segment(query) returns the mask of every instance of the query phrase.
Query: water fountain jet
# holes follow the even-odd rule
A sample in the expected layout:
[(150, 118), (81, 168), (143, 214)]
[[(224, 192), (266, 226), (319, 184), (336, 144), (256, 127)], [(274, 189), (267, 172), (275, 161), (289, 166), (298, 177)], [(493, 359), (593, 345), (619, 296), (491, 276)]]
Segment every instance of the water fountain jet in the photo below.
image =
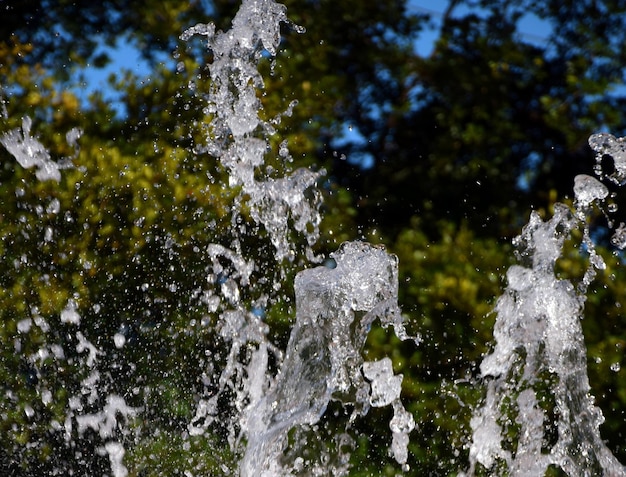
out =
[[(207, 386), (183, 435), (188, 446), (191, 438), (211, 433), (215, 425), (225, 427), (233, 455), (242, 457), (239, 467), (223, 470), (245, 476), (322, 475), (332, 470), (321, 462), (306, 462), (301, 456), (306, 441), (286, 442), (303, 427), (313, 428), (333, 402), (345, 406), (351, 413), (350, 421), (365, 418), (371, 407), (392, 406), (390, 454), (403, 470), (408, 470), (410, 433), (418, 424), (401, 402), (402, 376), (394, 374), (390, 358), (369, 362), (361, 356), (365, 340), (374, 321), (391, 328), (400, 339), (409, 339), (397, 301), (397, 260), (381, 248), (358, 242), (345, 243), (334, 255), (335, 267), (323, 266), (300, 271), (295, 282), (296, 318), (285, 353), (268, 339), (268, 324), (242, 298), (242, 291), (255, 287), (254, 274), (263, 272), (235, 238), (229, 245), (213, 243), (206, 246), (207, 280), (214, 288), (203, 290), (207, 316), (214, 317), (215, 333), (228, 348), (223, 369), (210, 369)], [(473, 433), (467, 474), (542, 475), (554, 465), (570, 475), (624, 475), (624, 469), (600, 439), (601, 412), (593, 404), (586, 372), (585, 352), (580, 323), (585, 290), (604, 262), (594, 248), (585, 220), (586, 211), (607, 198), (607, 188), (591, 176), (578, 176), (574, 185), (578, 209), (556, 204), (553, 217), (545, 222), (535, 213), (516, 242), (522, 264), (511, 267), (507, 273), (508, 287), (496, 306), (495, 349), (481, 362), (481, 376), (486, 384), (486, 397), (470, 422)], [(257, 65), (265, 55), (276, 55), (280, 41), (280, 24), (289, 24), (284, 7), (271, 0), (244, 0), (229, 32), (216, 32), (213, 25), (195, 25), (181, 36), (186, 40), (198, 35), (205, 39), (215, 58), (209, 68), (213, 87), (204, 99), (206, 115), (211, 118), (205, 131), (205, 143), (196, 145), (195, 152), (217, 158), (229, 175), (228, 187), (241, 189), (235, 204), (248, 207), (253, 221), (269, 234), (277, 266), (293, 264), (300, 251), (288, 238), (293, 230), (306, 241), (304, 256), (314, 263), (321, 261), (312, 253), (319, 236), (321, 194), (314, 188), (322, 173), (299, 169), (281, 178), (270, 178), (262, 173), (270, 135), (275, 133), (272, 122), (260, 120), (258, 91), (264, 84)], [(86, 373), (74, 395), (68, 399), (64, 422), (51, 422), (49, 432), (65, 434), (67, 447), (72, 448), (74, 436), (92, 432), (100, 443), (92, 453), (106, 455), (114, 476), (126, 476), (125, 448), (117, 438), (127, 436), (125, 426), (148, 411), (131, 405), (100, 383), (109, 369), (99, 369), (105, 353), (83, 333), (78, 295), (69, 299), (58, 320), (69, 328), (70, 343), (45, 342), (28, 361), (36, 368), (52, 356), (61, 363), (73, 343), (80, 358), (78, 366)], [(3, 135), (0, 141), (23, 168), (35, 167), (37, 180), (58, 180), (71, 161), (54, 162), (40, 143), (31, 137), (31, 120), (25, 119), (21, 128)], [(571, 232), (581, 227), (590, 265), (579, 286), (555, 276), (554, 267)], [(600, 134), (589, 141), (599, 156), (612, 155), (616, 172), (598, 177), (621, 184), (625, 178), (624, 141)], [(21, 333), (38, 326), (47, 340), (49, 327), (35, 308), (17, 326)], [(349, 455), (340, 449), (342, 467), (333, 469), (337, 475), (347, 475)], [(113, 338), (117, 350), (128, 346), (126, 336), (120, 331)], [(617, 244), (626, 243), (623, 223), (612, 240)], [(220, 400), (229, 399), (232, 414), (222, 413)], [(41, 387), (42, 400), (49, 404), (52, 392)], [(66, 138), (73, 146), (80, 133), (74, 130)], [(62, 213), (57, 203), (47, 208), (52, 215)], [(31, 418), (36, 412), (27, 402), (23, 411)], [(550, 396), (541, 395), (539, 387), (550, 385)], [(240, 230), (236, 210), (231, 225)], [(271, 299), (261, 296), (257, 302), (267, 304)], [(283, 145), (280, 157), (290, 156)], [(340, 437), (350, 439), (348, 429)], [(84, 458), (79, 449), (75, 459)]]

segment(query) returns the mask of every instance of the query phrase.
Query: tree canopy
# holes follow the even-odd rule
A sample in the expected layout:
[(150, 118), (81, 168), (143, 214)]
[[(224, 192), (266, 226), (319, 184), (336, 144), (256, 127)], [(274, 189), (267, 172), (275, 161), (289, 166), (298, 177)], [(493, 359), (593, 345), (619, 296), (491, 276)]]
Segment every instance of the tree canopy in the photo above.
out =
[[(56, 469), (92, 475), (111, 473), (108, 457), (92, 450), (98, 434), (67, 425), (66, 419), (104, 409), (106, 396), (84, 391), (97, 386), (142, 412), (129, 415), (128, 432), (117, 436), (128, 450), (123, 460), (131, 475), (232, 475), (237, 456), (229, 455), (225, 429), (190, 439), (186, 430), (203, 395), (220, 385), (211, 372), (226, 361), (225, 337), (207, 319), (205, 288), (220, 289), (228, 276), (240, 273), (208, 253), (209, 244), (236, 245), (254, 256), (258, 273), (243, 300), (264, 316), (272, 342), (284, 350), (293, 316), (290, 284), (296, 272), (308, 266), (303, 238), (293, 233), (298, 252), (291, 263), (275, 263), (270, 236), (253, 221), (250, 210), (234, 214), (240, 190), (228, 186), (227, 172), (211, 154), (198, 154), (211, 115), (204, 98), (212, 83), (206, 66), (215, 59), (199, 40), (183, 41), (180, 33), (197, 23), (209, 21), (226, 30), (239, 6), (235, 1), (6, 1), (0, 33), (1, 134), (18, 129), (39, 139), (62, 168), (60, 181), (37, 181), (35, 170), (20, 167), (6, 149), (0, 147), (0, 390), (0, 469), (7, 475), (53, 475)], [(284, 1), (292, 25), (284, 24), (278, 57), (261, 61), (263, 119), (278, 118), (294, 99), (299, 103), (275, 122), (265, 172), (280, 174), (302, 166), (327, 170), (320, 185), (324, 198), (321, 237), (314, 251), (324, 256), (345, 240), (360, 239), (383, 244), (400, 259), (400, 302), (412, 332), (423, 337), (419, 346), (398, 342), (381, 329), (373, 328), (364, 352), (369, 358), (392, 356), (395, 372), (405, 374), (403, 397), (417, 424), (410, 445), (410, 475), (450, 475), (467, 465), (470, 407), (481, 399), (477, 368), (492, 339), (493, 306), (504, 285), (503, 273), (514, 260), (512, 242), (533, 209), (547, 215), (556, 201), (571, 201), (574, 176), (594, 170), (594, 154), (586, 143), (589, 135), (602, 129), (626, 136), (626, 6), (620, 1), (449, 0), (439, 16), (405, 0)], [(626, 382), (622, 365), (626, 326), (617, 304), (625, 304), (623, 256), (610, 248), (604, 213), (593, 218), (594, 238), (603, 248), (608, 266), (592, 287), (583, 319), (592, 389), (607, 419), (602, 431), (612, 451), (626, 463)], [(111, 60), (95, 46), (123, 40), (141, 51), (152, 67), (148, 79), (121, 70), (110, 82), (124, 108), (122, 115), (97, 92), (81, 103), (76, 94), (81, 68), (88, 64), (101, 67)], [(381, 411), (354, 425), (359, 435), (349, 475), (392, 475), (396, 470), (377, 429), (388, 417)], [(561, 277), (579, 281), (585, 267), (580, 242), (572, 241), (557, 267)], [(519, 24), (529, 14), (550, 25), (542, 42), (527, 37)], [(431, 52), (421, 56), (415, 43), (431, 29), (438, 33)], [(64, 136), (74, 127), (83, 130), (78, 154)], [(615, 222), (623, 220), (626, 201), (612, 196)], [(33, 118), (31, 134), (22, 128), (24, 117)], [(289, 145), (290, 162), (280, 153), (283, 140)], [(246, 231), (236, 240), (233, 229)]]

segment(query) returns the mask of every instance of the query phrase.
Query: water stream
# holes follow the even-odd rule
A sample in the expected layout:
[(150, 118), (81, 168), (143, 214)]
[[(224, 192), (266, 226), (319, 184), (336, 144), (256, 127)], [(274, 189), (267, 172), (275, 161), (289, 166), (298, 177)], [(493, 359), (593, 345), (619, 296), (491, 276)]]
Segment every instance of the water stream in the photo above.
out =
[[(295, 319), (285, 351), (271, 341), (262, 314), (241, 297), (260, 284), (263, 272), (236, 235), (230, 244), (210, 244), (207, 248), (207, 282), (214, 285), (203, 290), (206, 313), (225, 349), (220, 367), (207, 367), (207, 385), (185, 430), (185, 440), (219, 431), (226, 434), (231, 453), (239, 457), (239, 468), (222, 470), (243, 476), (348, 475), (350, 452), (356, 446), (350, 425), (357, 419), (366, 419), (371, 409), (389, 406), (393, 413), (388, 426), (389, 454), (401, 470), (410, 471), (408, 445), (414, 428), (420, 425), (402, 404), (402, 376), (393, 373), (391, 358), (367, 362), (362, 351), (372, 325), (391, 329), (400, 340), (420, 341), (406, 332), (398, 299), (398, 262), (383, 248), (360, 242), (346, 243), (329, 257), (316, 257), (312, 250), (319, 238), (321, 195), (316, 187), (324, 172), (298, 168), (278, 178), (262, 172), (276, 120), (261, 120), (258, 91), (264, 88), (258, 62), (279, 52), (281, 24), (303, 33), (303, 29), (289, 22), (285, 8), (273, 0), (245, 0), (227, 32), (218, 32), (212, 24), (199, 24), (181, 34), (184, 40), (200, 37), (215, 58), (209, 68), (213, 87), (203, 100), (207, 117), (204, 142), (194, 146), (194, 154), (217, 157), (230, 180), (224, 187), (239, 189), (231, 227), (237, 231), (243, 207), (270, 239), (277, 268), (294, 266), (299, 253), (310, 262), (295, 278)], [(602, 413), (594, 404), (586, 369), (586, 352), (580, 323), (587, 288), (604, 262), (594, 249), (586, 219), (590, 209), (601, 207), (609, 192), (601, 181), (623, 182), (626, 177), (626, 148), (623, 141), (606, 134), (589, 139), (600, 163), (607, 155), (613, 157), (616, 169), (610, 175), (578, 176), (574, 185), (575, 208), (556, 203), (552, 217), (544, 221), (535, 212), (515, 242), (520, 263), (506, 271), (507, 288), (496, 303), (495, 346), (480, 366), (481, 380), (472, 384), (485, 387), (485, 399), (472, 415), (468, 462), (459, 462), (460, 475), (544, 475), (550, 468), (559, 468), (568, 475), (626, 475), (599, 435)], [(111, 476), (127, 476), (125, 437), (133, 420), (149, 413), (149, 394), (144, 408), (129, 405), (124, 397), (106, 390), (105, 350), (83, 333), (78, 298), (69, 300), (58, 318), (43, 316), (31, 309), (19, 323), (23, 333), (37, 325), (46, 339), (29, 361), (36, 368), (52, 355), (60, 367), (71, 345), (76, 348), (84, 376), (76, 393), (67, 399), (64, 422), (50, 422), (49, 432), (65, 436), (65, 443), (83, 462), (92, 454), (107, 457)], [(22, 127), (2, 135), (0, 142), (23, 168), (35, 168), (39, 181), (58, 181), (75, 158), (54, 159), (31, 133), (31, 120), (25, 117)], [(582, 231), (584, 252), (589, 256), (589, 267), (579, 285), (557, 277), (554, 268), (565, 243), (575, 230)], [(349, 417), (345, 428), (338, 431), (332, 444), (318, 448), (318, 460), (306, 458), (307, 437), (331, 406), (340, 406)], [(70, 343), (46, 335), (46, 322), (56, 318), (72, 330)], [(73, 445), (73, 440), (91, 431), (101, 443), (91, 450)], [(616, 226), (612, 243), (623, 248), (626, 243), (625, 225)], [(254, 302), (261, 308), (273, 299), (259, 289)], [(126, 344), (126, 335), (121, 332), (111, 338), (119, 350)], [(71, 130), (66, 141), (75, 148), (81, 131)], [(41, 400), (52, 401), (51, 390), (40, 388)], [(46, 208), (51, 214), (63, 214), (56, 202)], [(25, 414), (35, 414), (35, 404), (23, 403)], [(291, 157), (284, 143), (279, 156), (287, 162)], [(294, 234), (304, 239), (303, 250), (290, 238)], [(287, 106), (287, 115), (297, 104)], [(36, 441), (22, 445), (36, 447)]]

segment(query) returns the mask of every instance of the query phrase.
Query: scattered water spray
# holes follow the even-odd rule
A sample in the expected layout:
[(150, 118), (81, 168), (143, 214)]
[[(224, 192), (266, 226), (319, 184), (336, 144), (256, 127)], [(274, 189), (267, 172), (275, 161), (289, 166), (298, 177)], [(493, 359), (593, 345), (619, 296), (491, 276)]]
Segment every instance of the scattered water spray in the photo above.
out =
[[(216, 334), (227, 347), (222, 369), (206, 369), (207, 387), (186, 430), (186, 437), (202, 435), (219, 427), (226, 430), (232, 453), (241, 456), (240, 468), (223, 470), (261, 476), (347, 474), (350, 449), (354, 444), (348, 426), (367, 415), (371, 407), (392, 406), (390, 455), (407, 471), (410, 434), (417, 424), (401, 402), (402, 376), (394, 374), (390, 358), (366, 362), (361, 351), (373, 323), (392, 328), (401, 340), (409, 339), (397, 301), (398, 282), (397, 259), (381, 248), (358, 242), (346, 243), (332, 257), (335, 264), (301, 271), (295, 281), (296, 318), (285, 353), (268, 339), (268, 326), (257, 311), (242, 299), (243, 292), (255, 286), (254, 275), (264, 273), (235, 238), (230, 245), (210, 244), (207, 248), (207, 287), (201, 300)], [(486, 384), (486, 398), (471, 420), (472, 436), (468, 474), (543, 475), (551, 467), (558, 467), (570, 475), (625, 475), (624, 469), (603, 443), (598, 430), (603, 418), (590, 393), (581, 321), (587, 287), (604, 264), (592, 241), (586, 215), (610, 196), (602, 179), (621, 185), (626, 179), (626, 148), (624, 140), (605, 134), (590, 137), (590, 145), (597, 154), (596, 178), (582, 174), (574, 180), (575, 209), (556, 203), (552, 218), (544, 221), (534, 212), (515, 243), (521, 263), (507, 271), (508, 286), (496, 304), (495, 349), (481, 362), (480, 373)], [(228, 187), (240, 189), (236, 207), (247, 207), (254, 222), (266, 231), (273, 246), (276, 267), (292, 263), (301, 252), (289, 237), (295, 232), (306, 240), (304, 254), (310, 262), (319, 261), (312, 250), (319, 237), (321, 193), (314, 187), (323, 173), (300, 168), (276, 179), (266, 172), (265, 159), (270, 152), (269, 141), (281, 116), (269, 121), (261, 119), (259, 93), (264, 84), (257, 65), (267, 56), (274, 57), (279, 46), (281, 24), (303, 32), (287, 19), (285, 7), (272, 0), (244, 0), (228, 32), (216, 32), (214, 25), (198, 24), (182, 34), (183, 41), (201, 35), (215, 58), (210, 66), (211, 90), (204, 100), (208, 122), (204, 144), (196, 145), (195, 153), (215, 156), (229, 175)], [(94, 433), (101, 444), (92, 452), (108, 458), (112, 475), (126, 477), (124, 438), (129, 421), (140, 418), (147, 409), (129, 406), (125, 398), (109, 391), (103, 381), (105, 352), (84, 335), (78, 295), (70, 298), (57, 319), (70, 330), (65, 344), (50, 335), (49, 321), (35, 308), (16, 324), (21, 334), (37, 326), (44, 342), (26, 360), (36, 370), (47, 360), (66, 366), (70, 352), (76, 351), (75, 367), (81, 372), (79, 390), (68, 398), (64, 422), (52, 422), (49, 431), (62, 434), (70, 448), (76, 435)], [(3, 134), (0, 141), (23, 168), (35, 168), (36, 179), (60, 181), (64, 169), (71, 167), (72, 157), (55, 162), (42, 144), (31, 136), (32, 120), (24, 118), (21, 128)], [(337, 466), (304, 459), (305, 429), (314, 429), (331, 404), (341, 405), (351, 413), (346, 429), (337, 434)], [(573, 230), (582, 230), (582, 248), (589, 257), (589, 266), (579, 284), (557, 278), (554, 268)], [(622, 249), (626, 244), (626, 224), (619, 224), (611, 241)], [(53, 391), (37, 383), (40, 398), (45, 406), (53, 402)], [(127, 346), (125, 334), (118, 332), (112, 338), (116, 350)], [(42, 213), (61, 214), (60, 203), (54, 198)], [(67, 143), (75, 147), (81, 131), (74, 129), (67, 134)], [(220, 399), (230, 399), (230, 414), (221, 414)], [(280, 145), (279, 158), (290, 159), (286, 142)], [(603, 171), (603, 163), (608, 156), (613, 162), (610, 174)], [(43, 242), (52, 242), (56, 230), (48, 228)], [(36, 411), (26, 402), (22, 409), (31, 419)], [(238, 230), (237, 220), (240, 210), (233, 211), (233, 230)], [(267, 297), (259, 296), (257, 307), (267, 306)], [(16, 352), (21, 352), (21, 342), (15, 339)], [(295, 102), (283, 114), (290, 114)]]
[(336, 268), (319, 267), (301, 272), (296, 276), (296, 322), (292, 330), (281, 370), (267, 392), (252, 400), (244, 416), (243, 430), (247, 437), (248, 443), (241, 468), (241, 476), (262, 476), (292, 475), (280, 467), (280, 460), (289, 431), (296, 426), (317, 424), (331, 400), (345, 401), (355, 407), (355, 413), (365, 415), (370, 407), (393, 405), (394, 417), (390, 425), (393, 432), (391, 453), (399, 463), (406, 464), (407, 458), (408, 433), (414, 428), (413, 417), (406, 412), (399, 399), (402, 376), (393, 375), (390, 361), (365, 362), (361, 354), (369, 329), (376, 319), (384, 326), (392, 326), (399, 337), (408, 339), (397, 303), (397, 259), (383, 250), (364, 243), (350, 242), (343, 245), (333, 256)]
[[(601, 438), (599, 428), (604, 419), (591, 394), (587, 373), (585, 344), (581, 324), (586, 292), (598, 269), (605, 269), (605, 264), (591, 240), (587, 216), (593, 206), (601, 207), (609, 193), (607, 187), (591, 176), (578, 175), (574, 182), (575, 206), (573, 211), (564, 204), (555, 203), (553, 217), (544, 222), (536, 212), (532, 213), (529, 222), (514, 242), (523, 265), (514, 265), (507, 272), (508, 286), (495, 308), (497, 315), (494, 331), (495, 349), (483, 360), (480, 369), (487, 386), (486, 399), (470, 421), (473, 433), (468, 474), (473, 475), (481, 467), (496, 475), (543, 476), (550, 467), (560, 468), (569, 476), (594, 475), (626, 476), (624, 468), (614, 457)], [(589, 256), (589, 265), (577, 288), (568, 280), (556, 277), (555, 266), (565, 243), (577, 229), (582, 229), (582, 245)], [(619, 182), (624, 159), (621, 142), (607, 135), (591, 136), (589, 143), (598, 155), (598, 164), (607, 154), (614, 159), (616, 171), (614, 179)]]
[[(239, 309), (222, 313), (222, 335), (233, 343), (225, 367), (220, 377), (218, 392), (201, 403), (195, 420), (203, 426), (192, 425), (191, 433), (199, 433), (216, 418), (219, 396), (227, 389), (233, 390), (238, 409), (245, 406), (240, 423), (229, 430), (234, 452), (242, 439), (247, 441), (240, 475), (291, 475), (280, 459), (290, 428), (317, 423), (331, 400), (352, 393), (360, 400), (357, 407), (364, 413), (368, 408), (369, 385), (363, 374), (361, 352), (369, 327), (376, 317), (385, 325), (392, 324), (400, 337), (407, 338), (397, 306), (397, 263), (382, 250), (363, 244), (347, 244), (335, 255), (336, 269), (321, 267), (299, 273), (296, 279), (296, 320), (279, 373), (270, 384), (268, 377), (269, 354), (282, 359), (282, 354), (265, 340), (266, 325), (249, 312)], [(287, 23), (300, 32), (304, 30), (288, 22), (285, 8), (271, 0), (244, 1), (228, 32), (215, 32), (214, 25), (195, 25), (181, 36), (187, 41), (194, 35), (204, 35), (214, 58), (210, 67), (212, 86), (205, 111), (212, 117), (206, 132), (207, 144), (195, 149), (218, 157), (229, 173), (230, 187), (241, 187), (240, 201), (251, 208), (253, 219), (267, 230), (275, 248), (277, 261), (293, 260), (295, 252), (289, 238), (289, 223), (307, 238), (306, 256), (312, 261), (316, 261), (311, 249), (318, 239), (320, 193), (313, 187), (322, 173), (301, 168), (282, 178), (258, 177), (269, 149), (268, 137), (275, 133), (273, 125), (259, 118), (261, 106), (256, 91), (264, 86), (257, 67), (264, 54), (275, 55), (280, 39), (280, 23)], [(381, 375), (368, 368), (368, 377), (378, 394), (386, 392), (387, 381), (393, 383), (393, 397), (383, 400), (376, 398), (371, 405), (393, 404), (394, 410), (392, 453), (400, 463), (406, 464), (408, 435), (415, 424), (399, 401), (399, 378), (387, 369)], [(234, 264), (237, 271), (250, 268), (238, 251), (213, 247), (212, 257), (220, 255)], [(248, 343), (256, 343), (257, 347), (246, 366), (238, 360), (239, 351)], [(234, 308), (238, 306), (236, 284), (229, 278), (222, 287), (230, 283), (228, 295)], [(283, 141), (279, 156), (289, 159), (287, 146)], [(234, 384), (236, 376), (248, 376), (240, 387)], [(291, 103), (288, 114), (296, 103)]]
[[(279, 262), (285, 259), (292, 261), (297, 253), (289, 239), (289, 220), (293, 221), (293, 228), (306, 237), (308, 244), (306, 252), (308, 260), (315, 260), (311, 247), (318, 241), (319, 233), (321, 195), (314, 186), (323, 173), (301, 168), (284, 177), (274, 179), (267, 176), (263, 169), (265, 157), (269, 151), (269, 137), (276, 134), (272, 122), (278, 122), (280, 117), (272, 121), (264, 121), (259, 116), (262, 106), (257, 93), (265, 85), (257, 67), (265, 55), (275, 56), (281, 39), (280, 26), (285, 23), (297, 31), (304, 33), (304, 29), (291, 23), (286, 16), (286, 8), (272, 0), (244, 0), (232, 23), (231, 30), (216, 33), (214, 24), (198, 24), (180, 35), (183, 40), (189, 40), (195, 35), (206, 37), (207, 47), (214, 56), (210, 65), (211, 89), (205, 100), (207, 104), (204, 111), (211, 118), (206, 133), (206, 145), (197, 145), (196, 152), (206, 152), (219, 159), (229, 174), (229, 187), (241, 187), (240, 200), (250, 207), (253, 219), (265, 227), (275, 248), (276, 257)], [(284, 158), (289, 157), (288, 149), (283, 142), (280, 155)], [(289, 115), (297, 102), (292, 102), (284, 114)], [(306, 200), (305, 191), (310, 193), (311, 198)]]

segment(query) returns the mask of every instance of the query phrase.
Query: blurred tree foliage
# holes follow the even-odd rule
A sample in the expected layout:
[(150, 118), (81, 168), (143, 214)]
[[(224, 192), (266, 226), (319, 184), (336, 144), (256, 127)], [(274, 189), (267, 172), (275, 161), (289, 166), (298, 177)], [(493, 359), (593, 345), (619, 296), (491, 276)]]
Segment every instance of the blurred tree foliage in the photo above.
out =
[[(205, 65), (213, 59), (200, 43), (179, 41), (181, 31), (198, 22), (212, 21), (225, 30), (240, 4), (233, 1), (3, 1), (0, 29), (0, 82), (4, 99), (0, 133), (20, 127), (24, 115), (33, 118), (33, 130), (56, 159), (73, 156), (63, 136), (74, 126), (84, 130), (78, 155), (59, 183), (35, 181), (34, 170), (21, 168), (4, 148), (0, 152), (0, 392), (0, 473), (8, 475), (52, 475), (56, 469), (90, 476), (110, 473), (108, 457), (88, 451), (99, 440), (93, 431), (79, 432), (65, 421), (69, 409), (76, 415), (101, 411), (106, 396), (81, 395), (90, 379), (131, 406), (144, 409), (112, 437), (128, 448), (125, 460), (131, 475), (233, 474), (225, 433), (191, 437), (185, 434), (200, 398), (215, 385), (209, 372), (225, 358), (216, 329), (207, 325), (202, 289), (220, 284), (207, 281), (208, 244), (233, 245), (233, 222), (249, 231), (240, 247), (256, 256), (257, 272), (253, 289), (271, 296), (266, 308), (270, 336), (281, 347), (286, 343), (292, 311), (287, 284), (279, 293), (271, 286), (284, 269), (289, 277), (306, 264), (301, 258), (285, 269), (273, 263), (270, 241), (246, 214), (234, 218), (232, 208), (238, 191), (227, 188), (227, 176), (214, 159), (191, 152), (202, 141), (203, 94), (210, 86)], [(549, 215), (551, 205), (570, 196), (574, 175), (593, 171), (593, 156), (585, 140), (600, 128), (625, 135), (626, 6), (620, 1), (449, 0), (440, 17), (402, 0), (364, 1), (292, 0), (285, 2), (292, 22), (308, 29), (303, 36), (285, 24), (282, 48), (276, 61), (264, 63), (264, 116), (275, 117), (295, 98), (299, 103), (290, 117), (283, 117), (268, 155), (273, 167), (324, 166), (325, 218), (318, 252), (326, 253), (345, 240), (358, 238), (383, 243), (400, 258), (401, 302), (412, 331), (423, 337), (420, 346), (402, 344), (375, 328), (364, 351), (370, 358), (392, 355), (396, 372), (404, 373), (406, 403), (418, 422), (411, 445), (411, 475), (451, 475), (466, 464), (470, 408), (481, 396), (474, 382), (482, 354), (488, 351), (494, 317), (490, 311), (503, 286), (503, 274), (514, 259), (510, 242), (526, 221), (531, 207)], [(607, 419), (602, 434), (621, 461), (626, 463), (626, 383), (623, 359), (626, 331), (619, 304), (626, 303), (622, 256), (610, 252), (602, 213), (597, 215), (594, 236), (605, 246), (608, 266), (590, 291), (584, 323), (592, 387)], [(83, 105), (71, 85), (84, 65), (105, 66), (111, 59), (95, 46), (123, 41), (139, 49), (153, 67), (148, 80), (120, 71), (109, 86), (119, 92), (122, 113), (97, 92)], [(382, 411), (354, 425), (360, 434), (353, 475), (393, 475), (397, 471), (386, 453), (386, 416)], [(579, 279), (585, 262), (574, 242), (558, 265), (562, 277)], [(543, 40), (529, 39), (519, 24), (529, 14), (549, 25)], [(429, 28), (438, 33), (431, 53), (420, 56), (414, 45)], [(294, 164), (285, 166), (275, 159), (282, 140), (287, 138)], [(80, 317), (80, 327), (60, 316), (75, 309)], [(89, 365), (88, 342), (103, 351)], [(618, 221), (626, 203), (615, 197)], [(243, 297), (253, 307), (258, 295)]]

